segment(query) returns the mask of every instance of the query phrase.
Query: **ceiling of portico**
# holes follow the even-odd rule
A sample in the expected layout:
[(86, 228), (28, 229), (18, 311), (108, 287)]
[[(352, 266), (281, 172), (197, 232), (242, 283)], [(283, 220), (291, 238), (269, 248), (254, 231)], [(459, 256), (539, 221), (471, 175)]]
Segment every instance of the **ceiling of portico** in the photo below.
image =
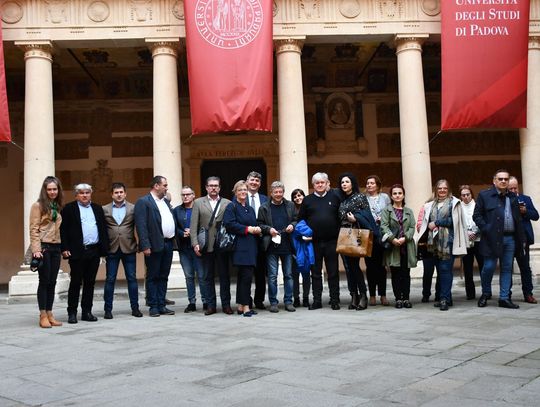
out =
[[(57, 92), (54, 99), (62, 94), (68, 99), (76, 99), (78, 84), (84, 82), (82, 88), (95, 88), (92, 92), (83, 95), (91, 98), (122, 97), (130, 98), (129, 93), (123, 93), (116, 88), (123, 87), (128, 80), (135, 78), (139, 83), (130, 85), (132, 90), (138, 86), (148, 88), (151, 92), (152, 74), (152, 60), (150, 51), (147, 47), (65, 48), (55, 47), (53, 54), (53, 80), (57, 89), (64, 82), (73, 82), (71, 92)], [(303, 49), (302, 64), (305, 94), (310, 93), (313, 87), (324, 87), (331, 88), (364, 86), (369, 70), (384, 67), (389, 71), (389, 78), (395, 70), (396, 60), (394, 50), (385, 43), (371, 42), (363, 42), (355, 44), (334, 43), (330, 44), (306, 44)], [(5, 55), (8, 90), (12, 93), (11, 100), (24, 100), (24, 54), (22, 50), (11, 43), (5, 43)], [(187, 96), (187, 65), (185, 52), (180, 52), (178, 60), (179, 86), (181, 96)], [(395, 91), (395, 83), (389, 81), (388, 91)], [(148, 89), (134, 97), (146, 98)], [(436, 49), (432, 54), (438, 56), (440, 52), (435, 44)], [(111, 89), (116, 89), (115, 94), (111, 96)], [(424, 48), (424, 58), (429, 53)], [(111, 88), (100, 91), (100, 87)]]

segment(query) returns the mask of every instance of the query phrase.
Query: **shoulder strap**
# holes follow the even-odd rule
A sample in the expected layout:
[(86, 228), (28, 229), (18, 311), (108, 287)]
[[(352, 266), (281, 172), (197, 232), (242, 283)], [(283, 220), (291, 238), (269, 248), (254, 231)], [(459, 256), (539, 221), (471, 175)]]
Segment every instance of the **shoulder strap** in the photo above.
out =
[(220, 205), (221, 199), (223, 198), (220, 198), (217, 203), (214, 209), (209, 222), (208, 227), (209, 228), (211, 227), (213, 223), (218, 209)]

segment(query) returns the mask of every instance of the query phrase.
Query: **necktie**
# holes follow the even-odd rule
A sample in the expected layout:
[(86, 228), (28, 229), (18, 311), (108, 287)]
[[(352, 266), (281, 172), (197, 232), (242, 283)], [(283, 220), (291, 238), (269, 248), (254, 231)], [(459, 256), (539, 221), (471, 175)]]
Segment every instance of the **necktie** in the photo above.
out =
[(255, 211), (256, 207), (255, 200), (254, 198), (254, 195), (251, 195), (250, 205)]

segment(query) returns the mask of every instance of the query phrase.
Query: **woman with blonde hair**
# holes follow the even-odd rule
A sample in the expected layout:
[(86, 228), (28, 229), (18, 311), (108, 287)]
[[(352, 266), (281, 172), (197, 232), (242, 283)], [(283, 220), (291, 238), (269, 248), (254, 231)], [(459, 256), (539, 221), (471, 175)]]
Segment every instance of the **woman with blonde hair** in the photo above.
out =
[(32, 256), (38, 264), (37, 269), (39, 276), (39, 281), (37, 293), (38, 304), (40, 312), (39, 324), (41, 328), (50, 328), (54, 326), (59, 326), (63, 324), (54, 318), (52, 311), (55, 293), (56, 282), (61, 260), (60, 235), (60, 227), (62, 220), (60, 212), (63, 206), (63, 192), (60, 180), (53, 176), (47, 176), (43, 182), (37, 202), (32, 205), (30, 210), (29, 229)]

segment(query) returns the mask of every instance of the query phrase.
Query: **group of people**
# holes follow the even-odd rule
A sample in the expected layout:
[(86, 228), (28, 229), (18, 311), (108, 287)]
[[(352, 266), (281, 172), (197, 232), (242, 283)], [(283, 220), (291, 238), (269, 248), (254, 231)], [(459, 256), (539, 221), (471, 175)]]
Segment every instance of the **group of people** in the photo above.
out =
[[(377, 304), (390, 305), (386, 292), (387, 268), (390, 272), (395, 308), (410, 308), (410, 270), (421, 260), (424, 268), (422, 302), (430, 301), (433, 273), (437, 270), (434, 305), (444, 312), (453, 305), (452, 292), (454, 258), (460, 257), (463, 265), (467, 299), (476, 299), (473, 275), (474, 258), (479, 266), (482, 290), (477, 306), (485, 307), (492, 295), (491, 284), (496, 265), (500, 263), (499, 307), (520, 308), (511, 299), (513, 259), (517, 259), (520, 268), (524, 301), (535, 304), (529, 260), (529, 246), (535, 242), (531, 223), (540, 217), (530, 197), (519, 193), (518, 180), (503, 169), (495, 171), (492, 188), (480, 192), (476, 203), (469, 185), (459, 186), (459, 198), (453, 195), (447, 180), (436, 181), (431, 198), (421, 207), (418, 220), (405, 204), (405, 190), (402, 184), (393, 184), (385, 194), (378, 175), (366, 176), (365, 193), (361, 192), (357, 178), (351, 173), (340, 174), (336, 188), (331, 188), (327, 174), (320, 172), (312, 176), (313, 193), (306, 195), (300, 188), (292, 191), (290, 201), (285, 198), (285, 185), (278, 180), (271, 184), (269, 197), (259, 193), (262, 175), (254, 171), (234, 185), (232, 201), (220, 196), (220, 177), (212, 176), (205, 181), (206, 195), (195, 199), (195, 191), (189, 185), (182, 188), (182, 205), (171, 208), (166, 177), (155, 175), (150, 184), (150, 191), (133, 204), (127, 201), (126, 185), (114, 182), (111, 188), (112, 202), (102, 207), (91, 201), (92, 187), (84, 183), (75, 186), (75, 200), (64, 205), (62, 185), (57, 177), (47, 177), (43, 182), (39, 197), (30, 210), (30, 237), (32, 256), (38, 263), (39, 283), (37, 296), (40, 313), (39, 325), (43, 328), (63, 325), (52, 314), (56, 280), (62, 257), (69, 262), (71, 279), (68, 294), (68, 323), (77, 323), (80, 292), (82, 285), (81, 320), (90, 322), (98, 320), (92, 313), (95, 280), (101, 257), (106, 257), (106, 279), (104, 289), (104, 319), (112, 319), (114, 291), (119, 264), (123, 263), (133, 317), (141, 317), (136, 274), (136, 253), (143, 252), (146, 269), (145, 282), (149, 316), (173, 315), (175, 311), (167, 307), (167, 286), (174, 250), (178, 250), (186, 281), (188, 304), (184, 313), (197, 312), (196, 282), (205, 316), (217, 313), (215, 276), (219, 281), (221, 312), (252, 317), (259, 309), (279, 313), (278, 284), (279, 264), (283, 274), (283, 304), (286, 311), (293, 312), (300, 306), (313, 310), (323, 308), (323, 262), (326, 269), (331, 309), (341, 308), (337, 245), (340, 230), (354, 228), (372, 230), (373, 246), (371, 256), (365, 257), (367, 286), (360, 265), (360, 258), (342, 255), (350, 298), (349, 310), (362, 310)], [(231, 304), (230, 276), (231, 265), (237, 270), (236, 311)], [(220, 245), (224, 237), (234, 242), (225, 249)], [(269, 306), (265, 305), (267, 287)], [(252, 294), (252, 279), (256, 287)]]

